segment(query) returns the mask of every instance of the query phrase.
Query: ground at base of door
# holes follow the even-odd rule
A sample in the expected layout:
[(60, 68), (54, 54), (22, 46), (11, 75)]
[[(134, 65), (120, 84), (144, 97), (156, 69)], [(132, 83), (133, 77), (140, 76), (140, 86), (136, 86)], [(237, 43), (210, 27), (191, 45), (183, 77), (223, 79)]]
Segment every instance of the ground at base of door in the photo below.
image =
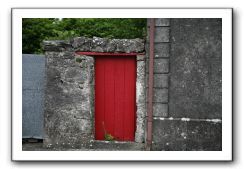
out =
[(23, 143), (22, 146), (22, 151), (144, 151), (145, 149), (145, 145), (144, 143), (126, 142), (122, 142), (104, 141), (95, 141), (89, 146), (91, 147), (86, 147), (77, 149), (63, 148), (47, 148), (43, 147), (43, 143)]

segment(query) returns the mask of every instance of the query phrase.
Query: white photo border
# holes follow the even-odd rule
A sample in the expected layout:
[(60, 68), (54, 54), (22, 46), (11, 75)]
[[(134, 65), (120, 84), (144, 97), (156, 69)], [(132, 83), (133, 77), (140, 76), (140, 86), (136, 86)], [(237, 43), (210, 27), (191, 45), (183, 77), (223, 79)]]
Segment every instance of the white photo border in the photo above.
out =
[[(57, 8), (52, 9), (30, 8), (13, 8), (12, 11), (12, 160), (15, 161), (232, 161), (232, 88), (232, 8), (204, 9), (168, 9), (152, 8), (148, 9), (142, 8), (129, 9), (117, 8), (98, 8), (94, 9), (90, 8), (86, 8), (80, 9), (76, 8), (62, 9)], [(222, 151), (22, 151), (22, 18), (222, 18), (222, 132)]]

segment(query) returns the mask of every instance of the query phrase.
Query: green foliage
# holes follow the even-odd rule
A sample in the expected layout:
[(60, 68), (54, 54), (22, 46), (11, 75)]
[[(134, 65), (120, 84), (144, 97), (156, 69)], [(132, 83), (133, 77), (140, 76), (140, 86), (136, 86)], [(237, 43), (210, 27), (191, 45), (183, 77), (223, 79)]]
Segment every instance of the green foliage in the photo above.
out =
[(82, 61), (82, 59), (78, 57), (74, 60), (76, 60), (76, 62), (81, 63)]
[(114, 141), (115, 139), (115, 137), (110, 134), (105, 134), (104, 137), (105, 140), (108, 141)]
[(23, 49), (23, 53), (40, 53), (42, 52), (40, 43), (44, 40), (63, 40), (78, 36), (82, 36), (91, 37), (95, 36), (99, 37), (114, 38), (122, 39), (123, 38), (129, 39), (138, 38), (145, 38), (146, 34), (146, 19), (124, 18), (65, 18), (61, 20), (53, 18), (24, 18), (22, 21)]
[(22, 53), (40, 53), (41, 51), (40, 42), (41, 44), (42, 40), (46, 39), (49, 37), (55, 36), (55, 34), (53, 31), (55, 28), (55, 24), (53, 24), (55, 21), (55, 19), (39, 18), (24, 18), (22, 21)]
[(114, 141), (115, 139), (115, 137), (111, 135), (111, 134), (107, 132), (105, 128), (104, 121), (102, 122), (104, 133), (104, 139), (107, 141)]

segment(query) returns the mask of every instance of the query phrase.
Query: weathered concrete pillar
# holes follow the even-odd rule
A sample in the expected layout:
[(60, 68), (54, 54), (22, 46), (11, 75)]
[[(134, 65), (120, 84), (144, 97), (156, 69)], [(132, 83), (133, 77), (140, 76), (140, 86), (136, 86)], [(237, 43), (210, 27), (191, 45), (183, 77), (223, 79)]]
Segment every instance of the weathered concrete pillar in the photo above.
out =
[(70, 147), (81, 146), (91, 139), (93, 131), (93, 125), (92, 121), (93, 115), (92, 111), (93, 95), (93, 82), (94, 60), (92, 57), (76, 55), (70, 43), (63, 41), (54, 41), (50, 42), (44, 42), (45, 55), (47, 59), (46, 69), (47, 85), (46, 83), (45, 102), (45, 128), (44, 145), (48, 147), (51, 146), (68, 146)]

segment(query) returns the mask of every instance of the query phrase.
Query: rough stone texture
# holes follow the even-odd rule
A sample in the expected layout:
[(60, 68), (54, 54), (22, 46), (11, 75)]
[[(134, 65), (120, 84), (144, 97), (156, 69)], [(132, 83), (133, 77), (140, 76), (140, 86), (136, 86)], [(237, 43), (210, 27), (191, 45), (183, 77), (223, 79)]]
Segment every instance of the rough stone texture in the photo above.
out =
[[(159, 19), (156, 19), (155, 38), (154, 43), (155, 47), (154, 72), (154, 81), (153, 114), (154, 118), (153, 125), (153, 150), (174, 151), (199, 151), (203, 150), (210, 151), (221, 151), (222, 147), (222, 129), (221, 116), (222, 110), (221, 105), (222, 93), (221, 80), (222, 72), (221, 68), (222, 62), (221, 55), (221, 38), (222, 34), (221, 27), (221, 19), (170, 19), (167, 24), (159, 24)], [(149, 42), (146, 45), (146, 52), (147, 63), (146, 61), (147, 82), (148, 84), (148, 72)], [(165, 22), (162, 18), (160, 22)]]
[(136, 89), (136, 101), (137, 109), (136, 116), (137, 114), (136, 123), (135, 142), (141, 143), (144, 142), (145, 138), (145, 129), (146, 131), (145, 125), (146, 107), (145, 102), (146, 98), (145, 87), (146, 89), (145, 80), (146, 77), (145, 72), (145, 56), (138, 56), (137, 59), (137, 70)]
[[(84, 56), (77, 56), (72, 52), (62, 52), (46, 52), (47, 62), (46, 68), (47, 80), (46, 88), (45, 111), (45, 134), (44, 145), (47, 147), (54, 146), (67, 145), (79, 147), (81, 144), (85, 144), (92, 136), (93, 129), (92, 112), (91, 113), (92, 108), (93, 98), (92, 94), (93, 82), (93, 76), (92, 76), (94, 69), (93, 65), (94, 60), (92, 57)], [(58, 64), (54, 64), (57, 59)]]
[(164, 103), (168, 102), (168, 89), (158, 89), (154, 88), (154, 92), (153, 101), (155, 102)]
[(78, 37), (77, 38), (73, 38), (70, 43), (71, 43), (75, 51), (83, 51), (90, 52), (88, 51), (97, 52), (111, 52), (126, 53), (130, 53), (135, 52), (139, 53), (144, 51), (144, 41), (141, 39), (112, 39), (93, 37), (94, 38)]
[(154, 87), (159, 88), (168, 88), (168, 84), (169, 76), (166, 74), (154, 74)]
[[(94, 137), (94, 57), (76, 55), (75, 51), (98, 52), (121, 52), (125, 53), (136, 52), (144, 52), (144, 41), (140, 39), (113, 39), (113, 40), (95, 37), (93, 38), (78, 37), (71, 40), (70, 42), (66, 41), (46, 41), (42, 44), (45, 51), (47, 61), (46, 68), (47, 80), (45, 106), (45, 134), (44, 143), (45, 147), (53, 149), (68, 148), (80, 148), (89, 146)], [(145, 119), (146, 115), (145, 94), (145, 55), (137, 55), (137, 78), (136, 82), (137, 88), (136, 92), (137, 114), (135, 140), (138, 144), (144, 142), (145, 136)]]
[(146, 75), (144, 74), (146, 73), (145, 68), (146, 64), (145, 63), (145, 57), (144, 55), (140, 55), (138, 56), (137, 57), (137, 69), (136, 88), (136, 103), (137, 107), (136, 118), (136, 127), (135, 138), (135, 142), (141, 143), (144, 142), (145, 138), (145, 121), (146, 111), (146, 107), (145, 103), (146, 97), (145, 88), (146, 90), (145, 79)]
[[(154, 73), (168, 73), (169, 71), (169, 59), (156, 58), (158, 59), (154, 59)], [(149, 72), (149, 59), (146, 61), (148, 62), (146, 68), (146, 72)]]
[(144, 144), (140, 143), (130, 142), (123, 142), (111, 141), (113, 142), (105, 141), (95, 141), (91, 143), (88, 148), (92, 150), (105, 151), (141, 151), (145, 149), (145, 148)]
[(137, 61), (137, 72), (136, 87), (136, 103), (145, 103), (145, 61)]
[[(170, 43), (154, 43), (154, 50), (155, 58), (169, 58), (170, 54)], [(149, 48), (149, 43), (146, 43), (145, 48)], [(146, 56), (148, 59), (149, 55), (149, 54), (147, 54)]]
[(23, 54), (22, 57), (22, 138), (29, 138), (42, 139), (43, 137), (43, 124), (44, 104), (44, 95), (45, 73), (45, 58), (43, 55)]
[(171, 19), (171, 39), (172, 43), (171, 45), (170, 68), (170, 104), (169, 108), (170, 116), (177, 117), (206, 118), (222, 118), (222, 44), (222, 24), (221, 19)]
[(91, 40), (91, 38), (81, 37), (75, 37), (77, 38), (73, 38), (71, 41), (72, 46), (75, 50), (80, 51), (91, 51), (92, 38)]
[(167, 117), (168, 115), (168, 104), (156, 103), (154, 103), (153, 106), (153, 116), (162, 117)]
[[(170, 19), (168, 18), (155, 18), (155, 26), (169, 26), (170, 24)], [(147, 24), (149, 27), (150, 24), (149, 19), (147, 19)]]
[[(156, 88), (168, 88), (169, 76), (168, 74), (154, 74), (154, 80), (153, 87)], [(148, 78), (146, 78), (146, 85), (148, 88)]]
[[(168, 101), (168, 89), (164, 88), (162, 89), (158, 88), (154, 88), (153, 91), (153, 102), (158, 103), (167, 103)], [(146, 101), (148, 101), (148, 95), (147, 97), (148, 93), (148, 87), (146, 90)]]
[(73, 50), (70, 42), (69, 41), (61, 40), (58, 40), (54, 41), (44, 41), (43, 43), (43, 47), (44, 51), (49, 51), (58, 52), (67, 51), (65, 52), (72, 50)]
[[(165, 43), (170, 41), (170, 31), (169, 27), (155, 27), (155, 37), (154, 42), (157, 43)], [(147, 40), (149, 43), (149, 30), (148, 28), (148, 33)]]
[(136, 127), (135, 138), (135, 142), (140, 143), (144, 143), (145, 141), (146, 124), (146, 117), (137, 117), (136, 120)]
[[(154, 71), (153, 86), (153, 116), (156, 117), (167, 117), (168, 115), (168, 101), (169, 97), (168, 95), (169, 77), (168, 75), (169, 71), (169, 67), (170, 45), (169, 41), (170, 37), (170, 26), (170, 20), (166, 18), (156, 18), (155, 21), (155, 30), (154, 51), (154, 68), (153, 73)], [(148, 88), (149, 68), (149, 36), (147, 36), (146, 51), (146, 60), (147, 58), (146, 67), (146, 85)], [(149, 29), (150, 27), (148, 27), (148, 32), (149, 34)], [(149, 26), (149, 22), (148, 25)]]
[(155, 30), (155, 42), (169, 42), (169, 28), (167, 27), (156, 27)]
[(155, 21), (155, 26), (170, 26), (170, 19), (168, 18), (156, 18)]
[(222, 123), (209, 122), (205, 121), (193, 121), (171, 120), (166, 120), (154, 119), (153, 124), (153, 150), (162, 151), (211, 151), (221, 151), (222, 149), (221, 144), (222, 146), (222, 133), (221, 135), (222, 127)]
[(168, 43), (155, 43), (154, 47), (155, 49), (155, 58), (161, 58), (159, 57), (168, 58), (170, 53), (169, 54), (170, 50), (170, 44)]
[[(168, 93), (169, 79), (168, 72), (169, 74), (169, 59), (168, 59), (170, 55), (170, 42), (169, 44), (170, 36), (170, 19), (166, 18), (156, 18), (155, 21), (155, 29), (154, 50), (154, 67), (153, 74), (154, 72), (153, 85), (153, 116), (160, 117), (167, 117), (168, 115), (168, 103), (169, 97)], [(149, 28), (150, 30), (149, 23), (149, 18), (148, 21), (148, 33), (146, 46), (146, 56), (147, 60), (146, 65), (146, 85), (148, 88), (149, 68)]]
[(144, 54), (142, 55), (138, 54), (137, 57), (137, 61), (145, 61), (146, 56)]

